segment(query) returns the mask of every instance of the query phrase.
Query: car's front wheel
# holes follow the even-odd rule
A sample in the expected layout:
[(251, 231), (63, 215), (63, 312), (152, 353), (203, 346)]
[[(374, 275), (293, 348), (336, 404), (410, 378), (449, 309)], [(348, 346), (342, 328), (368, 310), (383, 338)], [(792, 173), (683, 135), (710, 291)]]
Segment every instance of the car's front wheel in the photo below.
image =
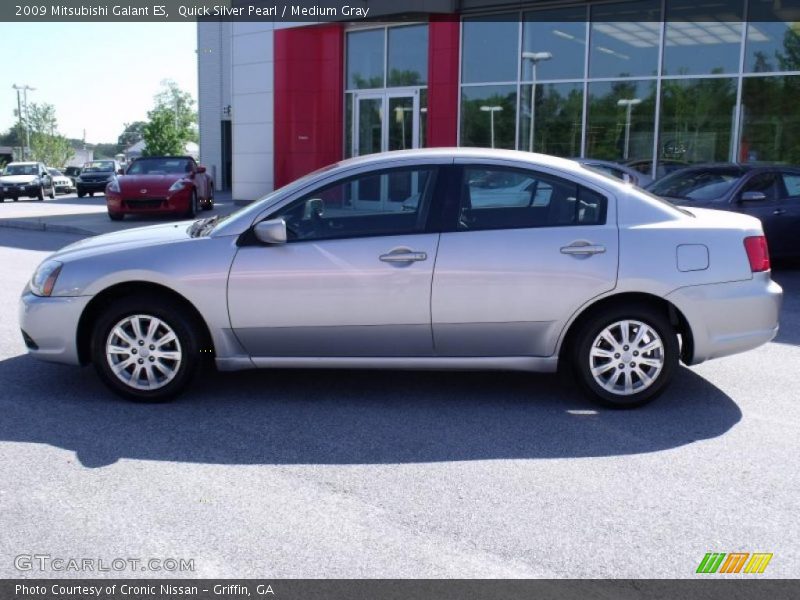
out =
[(167, 299), (156, 298), (134, 297), (117, 301), (102, 314), (95, 324), (92, 339), (92, 359), (99, 376), (110, 388), (123, 397), (139, 402), (160, 402), (173, 398), (187, 387), (195, 373), (199, 362), (199, 348), (198, 327), (186, 314), (186, 310)]
[(54, 184), (51, 184), (51, 186), (49, 196), (50, 199), (55, 199), (56, 193)]
[(39, 201), (43, 201), (44, 199), (44, 186), (42, 185), (41, 184), (37, 193), (36, 197)]
[(584, 322), (577, 335), (573, 363), (580, 386), (595, 400), (607, 406), (618, 408), (634, 408), (652, 401), (667, 387), (677, 368), (680, 350), (677, 336), (664, 311), (648, 306), (633, 304), (603, 309)]

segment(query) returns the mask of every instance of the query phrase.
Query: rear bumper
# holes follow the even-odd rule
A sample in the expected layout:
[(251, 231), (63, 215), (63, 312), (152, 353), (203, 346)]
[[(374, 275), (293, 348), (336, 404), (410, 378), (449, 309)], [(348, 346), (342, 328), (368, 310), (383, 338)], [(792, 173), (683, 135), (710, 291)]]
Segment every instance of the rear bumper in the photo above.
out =
[(674, 291), (665, 297), (685, 315), (691, 329), (693, 338), (693, 353), (689, 364), (698, 364), (707, 360), (744, 352), (769, 342), (777, 335), (779, 315), (783, 293), (781, 287), (771, 279), (769, 272), (753, 274), (752, 280), (684, 287)]
[(88, 296), (68, 297), (38, 297), (26, 290), (21, 297), (19, 307), (19, 322), (29, 353), (42, 360), (75, 365), (80, 364), (77, 343), (77, 330), (80, 316), (92, 297)]

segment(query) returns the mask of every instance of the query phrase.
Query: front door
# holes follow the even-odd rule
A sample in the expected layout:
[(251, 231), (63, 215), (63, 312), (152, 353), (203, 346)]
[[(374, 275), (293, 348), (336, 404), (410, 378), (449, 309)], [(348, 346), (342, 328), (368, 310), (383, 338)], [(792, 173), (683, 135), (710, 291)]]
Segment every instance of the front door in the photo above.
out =
[[(257, 365), (269, 362), (267, 357), (373, 357), (432, 356), (433, 350), (430, 320), (430, 292), (439, 234), (426, 232), (426, 218), (437, 169), (430, 167), (411, 167), (357, 176), (320, 188), (296, 200), (268, 217), (286, 220), (288, 243), (277, 245), (247, 244), (238, 250), (230, 272), (228, 290), (230, 318), (235, 334)], [(387, 210), (373, 195), (381, 190), (392, 190), (391, 180), (417, 180), (421, 192), (417, 202), (399, 202), (406, 210)]]

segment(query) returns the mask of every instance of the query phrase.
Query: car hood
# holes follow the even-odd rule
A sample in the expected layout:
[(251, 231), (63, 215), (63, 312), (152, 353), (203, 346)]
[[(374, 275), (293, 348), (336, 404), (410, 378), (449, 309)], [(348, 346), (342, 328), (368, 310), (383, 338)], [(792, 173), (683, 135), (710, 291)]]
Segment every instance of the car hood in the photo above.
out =
[(126, 195), (157, 194), (166, 194), (172, 184), (185, 177), (181, 174), (165, 174), (161, 175), (125, 175), (118, 178), (121, 192)]
[(32, 175), (10, 175), (0, 177), (0, 183), (5, 184), (27, 184), (38, 178)]
[(50, 258), (64, 262), (86, 258), (93, 256), (159, 245), (164, 245), (190, 239), (188, 228), (194, 221), (183, 221), (131, 229), (87, 238), (67, 246), (56, 252)]
[(97, 171), (95, 172), (83, 172), (77, 176), (83, 179), (92, 180), (98, 179), (97, 180), (107, 179), (115, 174), (113, 171)]

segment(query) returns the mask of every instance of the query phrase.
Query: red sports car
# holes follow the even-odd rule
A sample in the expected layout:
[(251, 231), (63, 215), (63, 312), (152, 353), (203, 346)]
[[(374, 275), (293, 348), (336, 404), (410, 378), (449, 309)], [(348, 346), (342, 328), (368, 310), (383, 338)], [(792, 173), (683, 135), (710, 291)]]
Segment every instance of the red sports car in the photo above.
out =
[(206, 173), (205, 167), (199, 165), (190, 156), (168, 156), (166, 157), (145, 157), (134, 160), (123, 174), (123, 171), (107, 185), (105, 193), (109, 218), (113, 220), (120, 220), (127, 214), (175, 213), (192, 219), (201, 209), (210, 210), (213, 206), (214, 183)]

